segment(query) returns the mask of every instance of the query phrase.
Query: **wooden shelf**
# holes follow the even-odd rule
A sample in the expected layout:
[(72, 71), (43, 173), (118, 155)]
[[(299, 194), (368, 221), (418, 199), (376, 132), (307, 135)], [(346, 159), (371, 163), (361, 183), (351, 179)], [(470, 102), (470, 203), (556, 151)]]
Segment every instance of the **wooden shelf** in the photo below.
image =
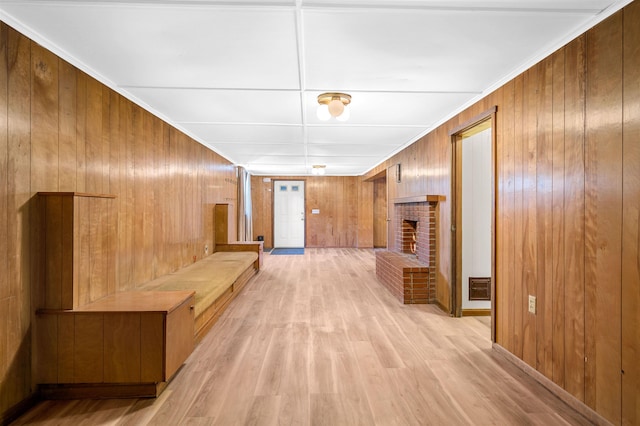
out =
[(418, 196), (406, 197), (392, 199), (394, 204), (414, 203), (421, 202), (441, 202), (446, 200), (446, 197), (443, 195), (422, 195)]

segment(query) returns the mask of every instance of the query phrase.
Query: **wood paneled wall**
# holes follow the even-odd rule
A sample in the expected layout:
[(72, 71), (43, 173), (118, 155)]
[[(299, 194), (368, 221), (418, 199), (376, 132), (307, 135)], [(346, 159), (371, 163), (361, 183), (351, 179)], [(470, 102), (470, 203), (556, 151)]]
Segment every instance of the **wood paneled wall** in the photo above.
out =
[[(373, 247), (373, 182), (365, 182), (359, 177), (310, 176), (300, 177), (284, 177), (270, 176), (267, 183), (264, 176), (252, 176), (252, 199), (253, 233), (255, 239), (259, 235), (264, 236), (265, 247), (273, 247), (273, 183), (278, 180), (305, 180), (305, 198), (306, 218), (305, 227), (307, 247), (353, 247), (368, 248)], [(319, 209), (321, 214), (311, 214), (312, 209)]]
[[(497, 343), (524, 361), (614, 424), (640, 424), (640, 164), (640, 4), (637, 0), (491, 94), (369, 173), (370, 177), (397, 163), (403, 164), (403, 181), (399, 185), (389, 178), (390, 191), (402, 196), (440, 193), (448, 198), (441, 205), (439, 276), (438, 301), (448, 307), (450, 268), (450, 179), (451, 149), (448, 131), (497, 104), (496, 135), (496, 311)], [(527, 311), (527, 295), (537, 296), (537, 314)]]
[(38, 214), (34, 194), (39, 191), (62, 191), (113, 194), (117, 219), (116, 258), (116, 285), (119, 290), (125, 290), (186, 265), (203, 256), (205, 244), (213, 251), (213, 210), (216, 203), (236, 204), (237, 190), (235, 167), (229, 162), (28, 39), (4, 24), (0, 24), (0, 343), (0, 422), (18, 404), (34, 392), (31, 359), (33, 312), (42, 295), (33, 268), (40, 238), (33, 224)]
[(374, 207), (373, 244), (376, 248), (387, 248), (387, 220), (388, 216), (387, 207), (387, 178), (378, 178), (373, 181), (374, 189), (374, 199), (373, 203)]

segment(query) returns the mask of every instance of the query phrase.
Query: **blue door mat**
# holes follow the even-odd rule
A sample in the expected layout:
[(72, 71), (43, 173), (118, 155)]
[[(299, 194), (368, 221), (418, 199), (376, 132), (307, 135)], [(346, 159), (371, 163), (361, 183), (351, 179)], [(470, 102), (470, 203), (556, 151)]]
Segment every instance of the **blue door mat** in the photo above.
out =
[(303, 255), (304, 253), (304, 248), (275, 248), (271, 250), (270, 254), (273, 255)]

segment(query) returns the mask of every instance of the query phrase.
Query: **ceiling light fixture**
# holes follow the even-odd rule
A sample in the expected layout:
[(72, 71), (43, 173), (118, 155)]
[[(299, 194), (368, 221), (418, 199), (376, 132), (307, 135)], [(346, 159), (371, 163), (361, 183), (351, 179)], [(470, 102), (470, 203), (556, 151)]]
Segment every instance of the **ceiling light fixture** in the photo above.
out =
[(333, 117), (340, 121), (347, 121), (350, 115), (350, 107), (347, 106), (351, 103), (351, 96), (345, 93), (333, 92), (329, 92), (318, 95), (317, 99), (318, 103), (317, 116), (321, 121), (326, 121)]
[(312, 175), (324, 175), (326, 166), (324, 165), (313, 165), (312, 168)]

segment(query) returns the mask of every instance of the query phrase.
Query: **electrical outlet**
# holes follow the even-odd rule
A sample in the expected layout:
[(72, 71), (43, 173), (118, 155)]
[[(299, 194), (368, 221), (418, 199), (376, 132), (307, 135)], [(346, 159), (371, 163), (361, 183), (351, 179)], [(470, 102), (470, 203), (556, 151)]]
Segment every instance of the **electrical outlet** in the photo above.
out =
[(533, 314), (536, 314), (536, 297), (531, 295), (529, 295), (528, 298), (528, 311)]
[(209, 250), (208, 245), (205, 245), (204, 251), (206, 255), (207, 253), (208, 255)]

